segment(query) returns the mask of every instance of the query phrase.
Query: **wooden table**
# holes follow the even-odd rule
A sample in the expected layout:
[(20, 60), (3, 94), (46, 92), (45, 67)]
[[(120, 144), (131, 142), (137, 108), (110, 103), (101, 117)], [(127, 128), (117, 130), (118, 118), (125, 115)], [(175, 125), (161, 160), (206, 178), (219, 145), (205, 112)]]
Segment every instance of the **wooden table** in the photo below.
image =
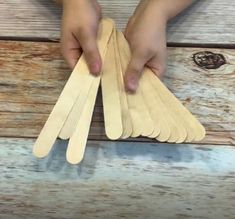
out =
[[(175, 94), (199, 119), (207, 128), (207, 136), (203, 142), (196, 144), (162, 144), (144, 139), (131, 139), (125, 142), (109, 142), (104, 134), (102, 109), (100, 95), (96, 105), (85, 158), (80, 166), (72, 166), (65, 162), (66, 142), (58, 141), (54, 149), (48, 158), (39, 160), (32, 156), (32, 146), (69, 76), (70, 71), (60, 55), (58, 39), (61, 10), (48, 0), (0, 0), (0, 180), (0, 218), (18, 219), (65, 218), (93, 219), (94, 218), (176, 219), (192, 218), (231, 219), (235, 218), (235, 92), (235, 0), (224, 1), (216, 0), (198, 1), (185, 12), (170, 22), (168, 29), (168, 71), (164, 82)], [(114, 18), (120, 29), (124, 27), (127, 20), (137, 3), (137, 0), (101, 0), (105, 15)], [(217, 67), (215, 59), (215, 69), (208, 69), (206, 63), (200, 67), (193, 57), (200, 51), (204, 56), (206, 51), (218, 54), (219, 59), (226, 62)]]

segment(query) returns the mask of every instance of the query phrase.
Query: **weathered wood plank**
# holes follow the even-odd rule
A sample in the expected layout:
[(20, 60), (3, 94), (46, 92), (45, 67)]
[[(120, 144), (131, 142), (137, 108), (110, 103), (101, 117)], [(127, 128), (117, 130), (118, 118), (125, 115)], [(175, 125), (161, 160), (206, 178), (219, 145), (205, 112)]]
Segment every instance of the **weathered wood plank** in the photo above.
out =
[[(58, 43), (43, 43), (0, 41), (0, 67), (1, 71), (0, 86), (0, 136), (34, 137), (37, 136), (44, 123), (63, 88), (69, 76), (70, 71), (60, 55)], [(235, 121), (235, 92), (234, 88), (235, 80), (235, 51), (227, 49), (209, 49), (215, 53), (220, 53), (224, 55), (227, 63), (219, 68), (210, 70), (204, 69), (196, 65), (192, 58), (193, 54), (206, 49), (194, 48), (169, 48), (168, 72), (166, 75), (165, 82), (168, 86), (183, 103), (187, 107), (199, 118), (206, 127), (208, 134), (204, 143), (225, 144), (234, 144), (235, 140), (235, 131), (234, 127)], [(103, 117), (101, 95), (99, 95), (96, 106), (90, 136), (91, 139), (105, 139), (103, 124)]]
[(234, 164), (235, 160), (235, 148), (228, 146), (217, 146), (213, 145), (209, 146), (133, 143), (95, 142), (89, 141), (85, 158), (80, 166), (71, 166), (65, 160), (65, 154), (66, 146), (64, 142), (58, 141), (56, 146), (47, 159), (39, 160), (34, 158), (31, 151), (34, 140), (22, 139), (8, 139), (0, 138), (0, 176), (1, 180), (0, 189), (0, 218), (16, 219), (21, 218), (29, 219), (50, 218), (62, 219), (67, 218), (97, 219), (102, 218), (153, 219), (157, 218), (166, 219), (216, 219), (233, 219), (235, 214), (234, 204), (235, 192), (234, 186), (235, 180)]
[[(197, 0), (193, 6), (175, 19), (169, 24), (168, 33), (168, 42), (173, 43), (200, 43), (205, 44), (209, 43), (216, 44), (235, 44), (234, 34), (235, 36), (235, 2), (232, 0), (220, 1), (222, 0)], [(5, 38), (10, 37), (44, 38), (49, 39), (58, 39), (60, 26), (60, 8), (55, 6), (52, 1), (46, 0), (14, 0), (10, 1), (0, 0), (0, 22), (0, 36)], [(139, 0), (100, 0), (103, 9), (104, 15), (115, 19), (119, 27), (123, 29)]]

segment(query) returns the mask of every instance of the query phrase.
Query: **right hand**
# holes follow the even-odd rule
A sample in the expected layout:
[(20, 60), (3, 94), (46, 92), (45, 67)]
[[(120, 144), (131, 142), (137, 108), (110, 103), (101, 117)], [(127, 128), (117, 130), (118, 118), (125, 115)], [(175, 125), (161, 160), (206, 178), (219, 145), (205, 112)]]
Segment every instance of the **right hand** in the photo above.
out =
[(73, 69), (81, 55), (82, 51), (83, 52), (90, 71), (92, 74), (97, 75), (100, 73), (102, 64), (101, 58), (96, 41), (99, 23), (101, 16), (101, 8), (96, 0), (63, 0), (63, 12), (61, 34), (61, 47), (62, 53), (64, 57), (68, 63), (71, 69)]

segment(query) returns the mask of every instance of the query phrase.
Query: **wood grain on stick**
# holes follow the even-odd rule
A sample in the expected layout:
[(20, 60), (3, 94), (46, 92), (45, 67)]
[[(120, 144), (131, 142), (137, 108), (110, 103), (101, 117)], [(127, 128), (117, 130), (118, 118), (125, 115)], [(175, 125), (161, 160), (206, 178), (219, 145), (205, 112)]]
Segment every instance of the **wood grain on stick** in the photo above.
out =
[(100, 76), (99, 76), (94, 79), (90, 90), (88, 95), (82, 112), (77, 124), (74, 132), (69, 140), (69, 142), (66, 155), (67, 161), (72, 164), (77, 164), (81, 162), (84, 156), (87, 141), (91, 123), (93, 111), (94, 110), (95, 102), (100, 82)]
[[(135, 93), (136, 94), (127, 93), (129, 92), (126, 93), (128, 106), (131, 118), (133, 130), (132, 131), (131, 137), (148, 136), (152, 134), (154, 130), (154, 125), (152, 119), (148, 110), (145, 104), (144, 99), (142, 95), (142, 91), (138, 88)], [(121, 41), (119, 40), (118, 42), (120, 58), (122, 69), (123, 78), (126, 72), (131, 56), (130, 52), (127, 54), (123, 48), (124, 44), (127, 41)]]
[(118, 60), (117, 53), (115, 53), (115, 48), (114, 44), (115, 42), (114, 35), (117, 33), (114, 31), (109, 42), (103, 66), (101, 78), (102, 92), (103, 107), (104, 115), (104, 119), (105, 131), (108, 138), (113, 140), (117, 140), (122, 136), (123, 132), (120, 97), (119, 93), (118, 80), (118, 74), (121, 74), (120, 69), (118, 65)]
[[(33, 153), (38, 157), (45, 157), (50, 151), (64, 124), (79, 94), (85, 85), (83, 83), (86, 78), (91, 81), (94, 81), (94, 76), (91, 75), (85, 61), (83, 56), (79, 61), (71, 75), (62, 92), (57, 102), (44, 126), (37, 139), (34, 146)], [(100, 25), (100, 32), (98, 38), (98, 44), (100, 53), (104, 56), (104, 53), (111, 34), (113, 30), (113, 22), (107, 19), (103, 19)], [(84, 95), (83, 98), (87, 98)]]
[[(0, 64), (1, 68), (0, 91), (0, 136), (17, 137), (37, 137), (48, 117), (70, 75), (70, 71), (60, 54), (59, 44), (55, 43), (35, 42), (0, 41)], [(164, 81), (167, 86), (176, 96), (202, 123), (206, 127), (207, 135), (202, 143), (225, 144), (235, 145), (235, 132), (234, 128), (235, 122), (235, 92), (234, 88), (235, 80), (235, 51), (230, 49), (192, 48), (176, 48), (172, 47), (168, 49), (168, 68)], [(196, 65), (193, 59), (193, 55), (205, 51), (210, 51), (214, 53), (223, 54), (226, 60), (226, 64), (216, 69), (205, 69)], [(107, 139), (105, 136), (102, 103), (102, 99), (100, 93), (98, 96), (90, 132), (89, 139)], [(151, 141), (146, 139), (135, 139), (139, 141)]]

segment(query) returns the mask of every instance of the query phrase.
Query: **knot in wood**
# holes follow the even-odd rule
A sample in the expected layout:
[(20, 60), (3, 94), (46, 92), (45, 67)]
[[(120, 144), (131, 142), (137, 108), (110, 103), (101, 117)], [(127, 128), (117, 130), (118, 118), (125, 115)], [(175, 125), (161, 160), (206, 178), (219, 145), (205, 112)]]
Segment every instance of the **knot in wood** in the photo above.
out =
[(207, 69), (217, 69), (221, 66), (225, 64), (226, 64), (226, 60), (224, 56), (221, 54), (215, 53), (208, 51), (204, 51), (196, 53), (193, 55), (193, 59), (196, 64), (202, 68)]

